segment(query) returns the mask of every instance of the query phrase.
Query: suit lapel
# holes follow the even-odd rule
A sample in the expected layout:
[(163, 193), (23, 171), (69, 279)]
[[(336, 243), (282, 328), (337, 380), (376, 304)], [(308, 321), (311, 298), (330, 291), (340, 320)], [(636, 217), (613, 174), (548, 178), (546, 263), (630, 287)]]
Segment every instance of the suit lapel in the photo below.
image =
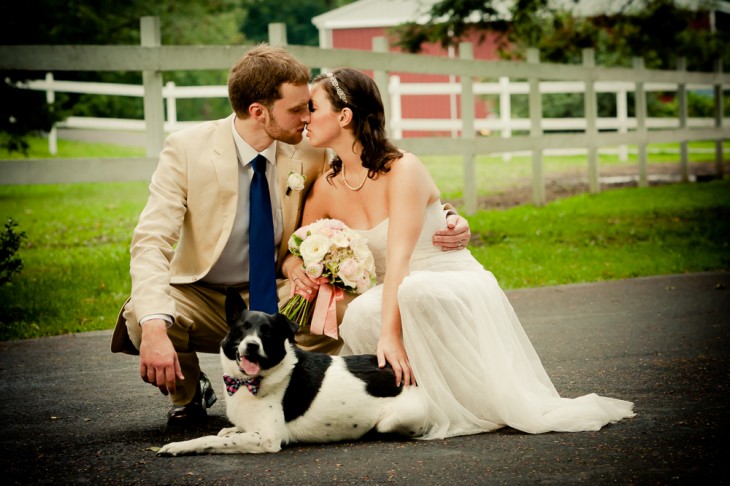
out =
[(288, 250), (288, 239), (296, 228), (296, 225), (299, 218), (301, 202), (301, 191), (290, 191), (287, 184), (289, 172), (303, 173), (303, 165), (300, 159), (294, 158), (295, 150), (293, 146), (281, 142), (277, 142), (277, 154), (276, 158), (277, 172), (282, 209), (283, 227), (282, 241), (279, 250), (279, 255), (278, 262), (280, 266)]
[[(225, 245), (227, 241), (233, 226), (238, 207), (239, 181), (239, 167), (238, 158), (232, 132), (233, 114), (225, 119), (213, 135), (211, 142), (212, 147), (211, 162), (216, 174), (220, 190), (220, 196), (223, 203), (221, 214), (222, 222), (221, 240), (217, 246)], [(216, 249), (222, 251), (222, 247)]]

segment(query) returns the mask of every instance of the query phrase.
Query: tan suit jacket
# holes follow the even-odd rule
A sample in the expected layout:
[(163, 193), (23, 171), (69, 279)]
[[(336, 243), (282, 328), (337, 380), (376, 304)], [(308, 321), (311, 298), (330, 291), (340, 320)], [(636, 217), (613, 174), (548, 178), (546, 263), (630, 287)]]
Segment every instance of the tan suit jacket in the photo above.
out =
[[(174, 301), (170, 296), (170, 284), (186, 284), (196, 282), (205, 276), (220, 256), (229, 238), (237, 210), (238, 198), (238, 160), (232, 132), (233, 114), (225, 119), (203, 123), (194, 127), (173, 133), (167, 139), (151, 181), (149, 199), (141, 215), (132, 239), (130, 271), (132, 279), (132, 299), (137, 320), (151, 314), (176, 315)], [(306, 139), (296, 146), (277, 142), (276, 162), (283, 217), (283, 233), (278, 256), (278, 273), (286, 255), (288, 238), (299, 226), (305, 197), (312, 184), (329, 166), (330, 157), (325, 150), (312, 148)], [(125, 320), (120, 311), (112, 341), (112, 351), (135, 352), (130, 346)], [(287, 180), (290, 170), (305, 175), (305, 188), (298, 192), (287, 187)]]

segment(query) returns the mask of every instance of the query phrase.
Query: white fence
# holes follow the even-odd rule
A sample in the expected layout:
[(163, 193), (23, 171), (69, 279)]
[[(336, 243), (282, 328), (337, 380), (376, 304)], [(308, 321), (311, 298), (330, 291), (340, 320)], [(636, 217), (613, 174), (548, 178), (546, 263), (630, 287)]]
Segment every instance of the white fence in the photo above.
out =
[[(46, 92), (46, 99), (48, 103), (54, 102), (56, 93), (66, 93), (89, 94), (136, 97), (141, 98), (145, 96), (144, 86), (140, 85), (55, 80), (52, 73), (47, 73), (44, 80), (33, 80), (15, 84), (15, 87)], [(170, 133), (201, 122), (197, 121), (180, 122), (177, 118), (177, 100), (182, 99), (213, 98), (228, 98), (227, 86), (178, 86), (173, 82), (169, 82), (163, 87), (162, 94), (165, 101), (166, 113), (166, 118), (163, 125), (165, 133)], [(54, 156), (57, 152), (57, 128), (86, 129), (120, 131), (130, 131), (143, 132), (147, 129), (145, 120), (133, 119), (109, 118), (71, 116), (57, 124), (49, 134), (49, 152)]]
[[(464, 43), (459, 46), (459, 59), (388, 52), (387, 40), (380, 38), (374, 41), (373, 52), (288, 45), (283, 24), (271, 24), (269, 28), (270, 44), (285, 46), (295, 56), (311, 67), (346, 66), (372, 71), (383, 96), (392, 134), (396, 135), (410, 123), (427, 125), (425, 121), (405, 120), (398, 116), (398, 99), (410, 86), (402, 86), (399, 96), (390, 91), (394, 72), (426, 73), (453, 76), (459, 80), (458, 91), (454, 85), (427, 87), (459, 93), (461, 120), (441, 120), (445, 129), (460, 133), (458, 137), (422, 137), (399, 140), (399, 146), (421, 154), (461, 154), (464, 166), (464, 198), (467, 214), (476, 210), (475, 154), (508, 153), (528, 150), (532, 152), (533, 198), (536, 204), (544, 204), (543, 152), (555, 149), (579, 149), (588, 153), (588, 175), (590, 191), (598, 191), (598, 150), (605, 147), (637, 145), (639, 185), (647, 185), (646, 160), (647, 144), (678, 141), (681, 147), (680, 167), (687, 178), (687, 141), (714, 140), (716, 156), (716, 172), (722, 176), (722, 142), (730, 137), (723, 115), (723, 91), (730, 87), (730, 75), (724, 73), (719, 62), (713, 72), (689, 72), (682, 68), (672, 71), (646, 70), (641, 59), (635, 59), (633, 68), (608, 68), (595, 66), (592, 50), (584, 50), (583, 65), (563, 65), (539, 62), (539, 52), (530, 50), (527, 62), (473, 60), (472, 44)], [(174, 103), (168, 103), (166, 121), (164, 100), (182, 98), (179, 89), (196, 98), (204, 88), (164, 87), (162, 81), (162, 71), (228, 69), (251, 46), (160, 46), (159, 18), (146, 17), (141, 20), (142, 46), (0, 46), (0, 69), (48, 72), (61, 71), (143, 71), (144, 125), (147, 158), (137, 159), (84, 159), (0, 161), (0, 184), (44, 183), (147, 179), (155, 166), (157, 155), (163, 146), (166, 130), (175, 128)], [(503, 100), (515, 90), (528, 94), (530, 121), (517, 119), (475, 120), (475, 97), (492, 89)], [(583, 92), (585, 118), (558, 121), (543, 118), (542, 93), (554, 89), (566, 89), (566, 81), (577, 92)], [(648, 119), (646, 92), (658, 86), (676, 86), (679, 103), (679, 117), (673, 121)], [(633, 91), (636, 117), (627, 117), (627, 106), (621, 107), (615, 120), (597, 117), (596, 93), (609, 87), (619, 89), (617, 93)], [(687, 110), (687, 92), (695, 86), (710, 86), (714, 97), (714, 117), (709, 120), (690, 120)], [(474, 81), (496, 77), (495, 72), (503, 78), (527, 80), (520, 83), (483, 84)], [(558, 124), (568, 124), (582, 133), (545, 133), (558, 128)], [(499, 130), (503, 136), (476, 136), (481, 129)], [(529, 130), (529, 135), (505, 136), (518, 129)], [(126, 88), (133, 94), (138, 94), (139, 86)], [(503, 118), (510, 111), (502, 107)], [(80, 122), (72, 117), (67, 123)]]
[[(455, 138), (462, 127), (454, 102), (449, 118), (423, 119), (403, 118), (401, 109), (403, 96), (449, 95), (455, 98), (460, 94), (461, 86), (457, 83), (401, 83), (400, 76), (392, 75), (389, 79), (390, 110), (389, 131), (394, 140), (402, 140), (404, 131), (450, 132)], [(515, 130), (530, 131), (532, 120), (525, 118), (511, 118), (512, 95), (529, 95), (529, 84), (525, 82), (514, 82), (505, 76), (495, 83), (478, 82), (473, 85), (474, 95), (492, 95), (498, 97), (500, 107), (497, 114), (481, 119), (474, 119), (474, 129), (480, 133), (499, 133), (502, 138), (510, 138)], [(56, 93), (73, 93), (124, 96), (144, 98), (144, 89), (142, 85), (65, 81), (55, 80), (52, 73), (47, 73), (45, 79), (17, 83), (17, 87), (45, 92), (49, 103), (54, 101)], [(179, 121), (177, 115), (177, 100), (199, 98), (228, 98), (227, 86), (178, 86), (170, 80), (163, 88), (162, 95), (165, 101), (165, 116), (164, 129), (167, 134), (200, 122), (198, 121)], [(595, 93), (612, 93), (616, 99), (616, 117), (596, 117), (597, 130), (614, 131), (625, 134), (637, 128), (637, 118), (629, 117), (628, 94), (634, 90), (634, 84), (625, 82), (596, 82)], [(145, 120), (71, 116), (56, 126), (62, 128), (144, 132), (146, 127)], [(542, 118), (541, 125), (542, 132), (586, 131), (589, 122), (583, 117), (565, 118)], [(586, 84), (582, 82), (555, 81), (538, 83), (540, 94), (584, 94)], [(648, 129), (680, 128), (681, 119), (677, 118), (646, 117), (646, 125)], [(645, 92), (677, 92), (680, 86), (676, 83), (646, 83)], [(687, 117), (687, 127), (712, 128), (715, 122), (713, 118), (695, 118)], [(54, 156), (57, 152), (56, 130), (52, 130), (49, 136), (49, 152)], [(551, 149), (544, 152), (551, 155), (573, 154), (584, 149)], [(691, 84), (686, 86), (687, 91), (712, 91), (712, 85)], [(627, 145), (621, 145), (617, 149), (620, 159), (625, 162), (628, 157)]]

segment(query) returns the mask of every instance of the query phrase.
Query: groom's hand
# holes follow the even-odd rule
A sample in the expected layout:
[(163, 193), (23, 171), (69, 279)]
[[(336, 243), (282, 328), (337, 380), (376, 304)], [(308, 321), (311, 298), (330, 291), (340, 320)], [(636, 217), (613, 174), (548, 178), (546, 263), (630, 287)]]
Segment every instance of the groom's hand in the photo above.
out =
[(160, 319), (152, 319), (142, 324), (142, 339), (140, 347), (140, 373), (142, 380), (155, 386), (165, 395), (176, 392), (176, 380), (184, 380), (177, 354), (167, 333), (166, 321)]
[(434, 235), (433, 240), (433, 244), (445, 251), (454, 250), (460, 250), (464, 248), (468, 245), (470, 237), (470, 230), (468, 221), (460, 215), (455, 214), (451, 214), (446, 218), (447, 226), (445, 229), (437, 231)]

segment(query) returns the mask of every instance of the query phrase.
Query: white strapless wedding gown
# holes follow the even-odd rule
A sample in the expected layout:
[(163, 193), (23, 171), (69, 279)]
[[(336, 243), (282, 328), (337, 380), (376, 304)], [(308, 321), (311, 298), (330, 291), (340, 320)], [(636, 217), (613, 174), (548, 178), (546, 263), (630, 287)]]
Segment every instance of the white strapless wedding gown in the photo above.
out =
[[(594, 431), (605, 425), (633, 415), (631, 402), (590, 394), (574, 399), (560, 398), (508, 300), (492, 273), (484, 269), (468, 251), (443, 252), (432, 244), (432, 234), (445, 226), (445, 218), (439, 201), (427, 207), (423, 228), (410, 262), (410, 273), (401, 284), (398, 294), (405, 347), (419, 387), (425, 392), (434, 426), (423, 439), (433, 439), (491, 431), (506, 425), (528, 433)], [(388, 219), (371, 229), (358, 232), (367, 238), (375, 259), (379, 285), (359, 296), (349, 304), (339, 329), (345, 345), (340, 354), (375, 354), (381, 325), (382, 283), (385, 267)]]

